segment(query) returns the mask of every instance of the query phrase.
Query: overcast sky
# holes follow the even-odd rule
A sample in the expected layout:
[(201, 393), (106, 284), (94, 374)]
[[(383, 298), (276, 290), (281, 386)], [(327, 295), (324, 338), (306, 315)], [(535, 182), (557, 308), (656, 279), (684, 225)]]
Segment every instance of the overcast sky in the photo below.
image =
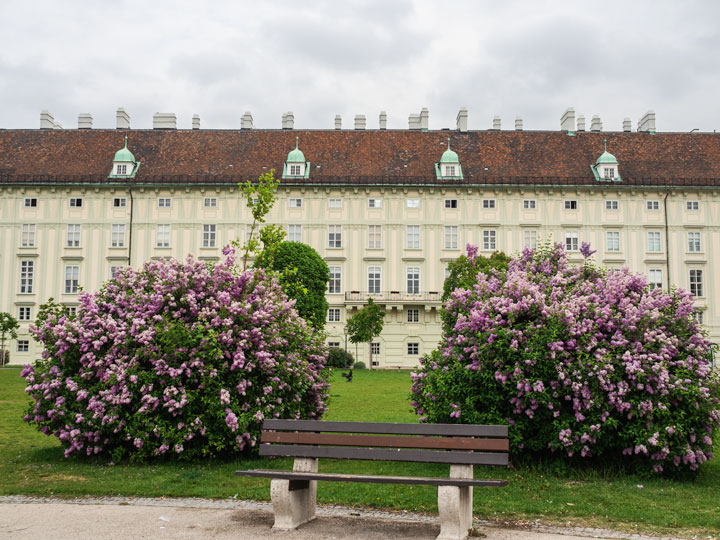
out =
[(38, 128), (40, 111), (47, 108), (65, 128), (77, 128), (77, 113), (91, 112), (96, 128), (115, 128), (115, 110), (122, 105), (130, 115), (132, 128), (151, 128), (154, 112), (176, 112), (179, 128), (190, 128), (192, 115), (199, 113), (203, 129), (239, 129), (242, 113), (252, 111), (256, 128), (280, 129), (282, 112), (294, 111), (296, 128), (333, 128), (335, 114), (342, 114), (344, 128), (351, 128), (355, 114), (366, 114), (368, 129), (377, 128), (379, 111), (387, 111), (389, 128), (407, 129), (408, 115), (428, 106), (431, 129), (454, 127), (458, 108), (468, 107), (470, 129), (489, 129), (494, 115), (501, 116), (503, 129), (513, 129), (516, 115), (523, 117), (525, 130), (558, 130), (562, 112), (570, 106), (589, 120), (598, 113), (607, 131), (621, 130), (624, 116), (632, 119), (634, 131), (641, 116), (649, 109), (656, 111), (658, 131), (720, 130), (720, 4), (717, 0), (525, 1), (493, 0), (326, 0), (265, 1), (93, 0), (1, 0), (0, 5), (0, 128)]

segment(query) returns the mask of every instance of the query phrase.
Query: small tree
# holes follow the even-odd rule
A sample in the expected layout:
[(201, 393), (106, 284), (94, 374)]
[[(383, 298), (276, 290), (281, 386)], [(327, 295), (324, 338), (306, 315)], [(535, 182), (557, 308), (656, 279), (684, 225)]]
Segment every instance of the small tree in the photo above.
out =
[[(279, 182), (274, 177), (274, 168), (268, 172), (261, 174), (256, 185), (248, 181), (244, 184), (239, 184), (239, 189), (247, 197), (247, 205), (251, 210), (253, 218), (248, 239), (244, 247), (243, 264), (243, 271), (247, 269), (247, 261), (251, 253), (256, 253), (260, 251), (260, 240), (256, 232), (259, 224), (265, 222), (265, 218), (276, 201), (276, 190)], [(262, 237), (263, 243), (267, 248), (268, 240), (273, 239), (276, 243), (282, 240), (283, 235), (278, 236), (279, 226), (268, 226), (271, 230)]]
[(3, 366), (9, 362), (8, 353), (5, 349), (5, 343), (7, 339), (14, 339), (18, 337), (16, 331), (19, 327), (18, 321), (13, 316), (6, 312), (0, 312), (0, 366)]
[(381, 333), (384, 323), (384, 318), (385, 314), (382, 308), (373, 302), (372, 298), (368, 298), (368, 305), (359, 310), (356, 314), (349, 318), (347, 323), (348, 333), (351, 343), (367, 342), (369, 346), (369, 368), (372, 368), (372, 340)]

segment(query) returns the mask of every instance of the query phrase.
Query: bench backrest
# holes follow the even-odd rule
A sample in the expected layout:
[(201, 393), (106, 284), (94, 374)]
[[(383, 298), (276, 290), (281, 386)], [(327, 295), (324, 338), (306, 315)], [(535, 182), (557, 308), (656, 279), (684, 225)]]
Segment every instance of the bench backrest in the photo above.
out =
[(395, 461), (437, 463), (508, 466), (508, 426), (484, 425), (376, 423), (269, 419), (263, 422), (260, 452), (261, 456), (276, 456)]

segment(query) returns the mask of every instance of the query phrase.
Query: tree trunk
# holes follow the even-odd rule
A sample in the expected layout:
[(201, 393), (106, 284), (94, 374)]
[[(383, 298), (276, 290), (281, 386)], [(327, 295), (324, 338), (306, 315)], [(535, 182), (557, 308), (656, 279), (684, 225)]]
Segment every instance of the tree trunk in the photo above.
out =
[(369, 364), (368, 369), (373, 369), (372, 352), (372, 341), (371, 341), (367, 344), (369, 344)]

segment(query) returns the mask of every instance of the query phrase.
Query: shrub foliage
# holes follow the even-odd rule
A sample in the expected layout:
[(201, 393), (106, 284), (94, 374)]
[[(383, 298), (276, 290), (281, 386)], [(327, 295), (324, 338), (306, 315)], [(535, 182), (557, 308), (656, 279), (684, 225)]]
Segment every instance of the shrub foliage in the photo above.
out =
[(586, 461), (592, 458), (624, 463), (639, 469), (662, 471), (694, 470), (712, 456), (713, 432), (720, 422), (718, 377), (711, 371), (711, 345), (693, 318), (693, 297), (681, 290), (650, 289), (644, 276), (622, 271), (597, 270), (587, 259), (590, 245), (583, 244), (584, 266), (571, 266), (560, 244), (527, 251), (511, 261), (507, 272), (479, 273), (472, 288), (456, 289), (444, 307), (455, 324), (445, 332), (439, 350), (423, 359), (418, 373), (413, 373), (413, 405), (424, 422), (509, 423), (511, 443), (514, 454), (561, 456), (568, 460)]
[(164, 455), (185, 459), (252, 451), (258, 439), (260, 424), (265, 417), (318, 418), (324, 413), (328, 387), (323, 372), (327, 354), (322, 335), (307, 325), (281, 290), (275, 277), (260, 269), (238, 273), (234, 266), (234, 252), (226, 248), (227, 259), (211, 268), (195, 260), (147, 263), (142, 270), (125, 269), (95, 294), (82, 294), (76, 318), (49, 314), (43, 325), (33, 330), (44, 346), (42, 360), (22, 371), (32, 401), (26, 419), (46, 434), (56, 436), (66, 448), (65, 455), (109, 454), (113, 459), (143, 459)]
[(351, 352), (347, 352), (343, 349), (338, 347), (330, 347), (327, 363), (327, 367), (344, 368), (352, 368), (354, 363), (354, 358)]

